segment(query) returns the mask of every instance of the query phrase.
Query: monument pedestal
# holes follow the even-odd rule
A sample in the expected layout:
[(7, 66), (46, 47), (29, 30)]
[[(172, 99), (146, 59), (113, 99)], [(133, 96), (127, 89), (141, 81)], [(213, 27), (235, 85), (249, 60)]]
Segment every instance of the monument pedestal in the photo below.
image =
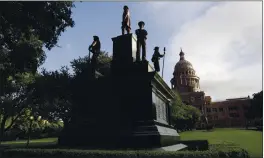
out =
[[(170, 101), (174, 98), (174, 94), (158, 73), (154, 72), (152, 68), (147, 61), (135, 62), (136, 52), (136, 38), (131, 34), (120, 36), (113, 38), (113, 58), (111, 68), (112, 76), (100, 78), (89, 84), (89, 88), (85, 91), (90, 95), (79, 96), (84, 100), (78, 104), (73, 120), (78, 120), (71, 123), (70, 128), (60, 137), (59, 141), (61, 145), (85, 146), (95, 148), (135, 148), (133, 149), (148, 148), (153, 149), (177, 144), (180, 138), (179, 134), (170, 124), (170, 113), (171, 105)], [(76, 137), (73, 140), (68, 138), (72, 136)], [(177, 150), (187, 146), (179, 146)], [(83, 104), (85, 99), (87, 104)]]

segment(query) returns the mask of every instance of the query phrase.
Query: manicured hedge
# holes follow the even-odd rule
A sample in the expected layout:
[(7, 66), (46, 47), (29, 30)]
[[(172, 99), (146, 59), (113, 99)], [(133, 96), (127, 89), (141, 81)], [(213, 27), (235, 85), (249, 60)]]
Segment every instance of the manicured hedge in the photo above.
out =
[(209, 146), (209, 144), (208, 140), (182, 140), (178, 142), (181, 143), (185, 145), (187, 145), (187, 149), (190, 150), (200, 150), (205, 151), (203, 150), (208, 150)]
[(156, 151), (116, 151), (94, 150), (84, 150), (50, 149), (9, 149), (2, 151), (0, 157), (3, 158), (29, 158), (27, 157), (34, 158), (154, 158), (210, 158), (249, 158), (249, 154), (245, 150), (235, 147), (229, 147), (224, 149), (215, 148), (205, 151), (178, 151), (174, 152)]

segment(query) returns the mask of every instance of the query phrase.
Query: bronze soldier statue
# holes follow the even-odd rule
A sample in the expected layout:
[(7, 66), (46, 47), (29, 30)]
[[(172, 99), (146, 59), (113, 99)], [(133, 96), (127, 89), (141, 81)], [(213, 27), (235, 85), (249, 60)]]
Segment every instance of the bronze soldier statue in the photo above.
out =
[(126, 34), (125, 33), (125, 29), (127, 32), (127, 34), (129, 34), (131, 29), (130, 14), (128, 6), (124, 6), (123, 8), (124, 12), (123, 10), (122, 21), (122, 28), (121, 26), (122, 31), (122, 35)]
[(160, 71), (160, 67), (159, 62), (160, 58), (161, 58), (165, 55), (165, 51), (163, 55), (162, 56), (159, 52), (159, 47), (155, 47), (154, 49), (154, 53), (152, 57), (152, 59), (151, 59), (154, 64), (155, 71), (158, 72)]
[(146, 41), (148, 33), (147, 32), (144, 28), (145, 24), (143, 21), (141, 21), (138, 23), (139, 29), (138, 28), (135, 32), (137, 36), (137, 47), (136, 60), (138, 61), (140, 60), (140, 56), (141, 46), (142, 48), (142, 60), (146, 60)]
[(89, 51), (93, 53), (93, 55), (91, 61), (92, 73), (95, 74), (95, 68), (97, 64), (97, 59), (100, 53), (101, 44), (98, 36), (93, 36), (93, 41), (91, 45), (89, 47)]

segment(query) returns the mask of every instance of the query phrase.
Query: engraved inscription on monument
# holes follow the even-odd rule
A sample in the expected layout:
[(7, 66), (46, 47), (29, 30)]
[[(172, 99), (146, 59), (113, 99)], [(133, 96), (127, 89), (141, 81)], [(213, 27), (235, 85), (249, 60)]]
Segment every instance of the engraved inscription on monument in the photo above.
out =
[(156, 92), (152, 92), (152, 97), (154, 105), (155, 103), (156, 109), (157, 121), (160, 122), (168, 124), (167, 123), (167, 110), (166, 103), (156, 94), (154, 93)]

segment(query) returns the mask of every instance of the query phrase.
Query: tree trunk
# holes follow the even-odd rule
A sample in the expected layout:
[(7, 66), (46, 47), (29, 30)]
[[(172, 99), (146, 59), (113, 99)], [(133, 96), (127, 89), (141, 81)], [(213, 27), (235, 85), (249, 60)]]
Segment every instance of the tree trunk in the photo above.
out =
[(0, 133), (0, 145), (1, 143), (2, 142), (5, 130), (5, 125), (8, 117), (5, 115), (4, 114), (2, 121), (1, 120)]
[(33, 121), (30, 121), (30, 126), (28, 131), (28, 135), (26, 147), (28, 148), (29, 147), (30, 139), (31, 132), (32, 128)]

